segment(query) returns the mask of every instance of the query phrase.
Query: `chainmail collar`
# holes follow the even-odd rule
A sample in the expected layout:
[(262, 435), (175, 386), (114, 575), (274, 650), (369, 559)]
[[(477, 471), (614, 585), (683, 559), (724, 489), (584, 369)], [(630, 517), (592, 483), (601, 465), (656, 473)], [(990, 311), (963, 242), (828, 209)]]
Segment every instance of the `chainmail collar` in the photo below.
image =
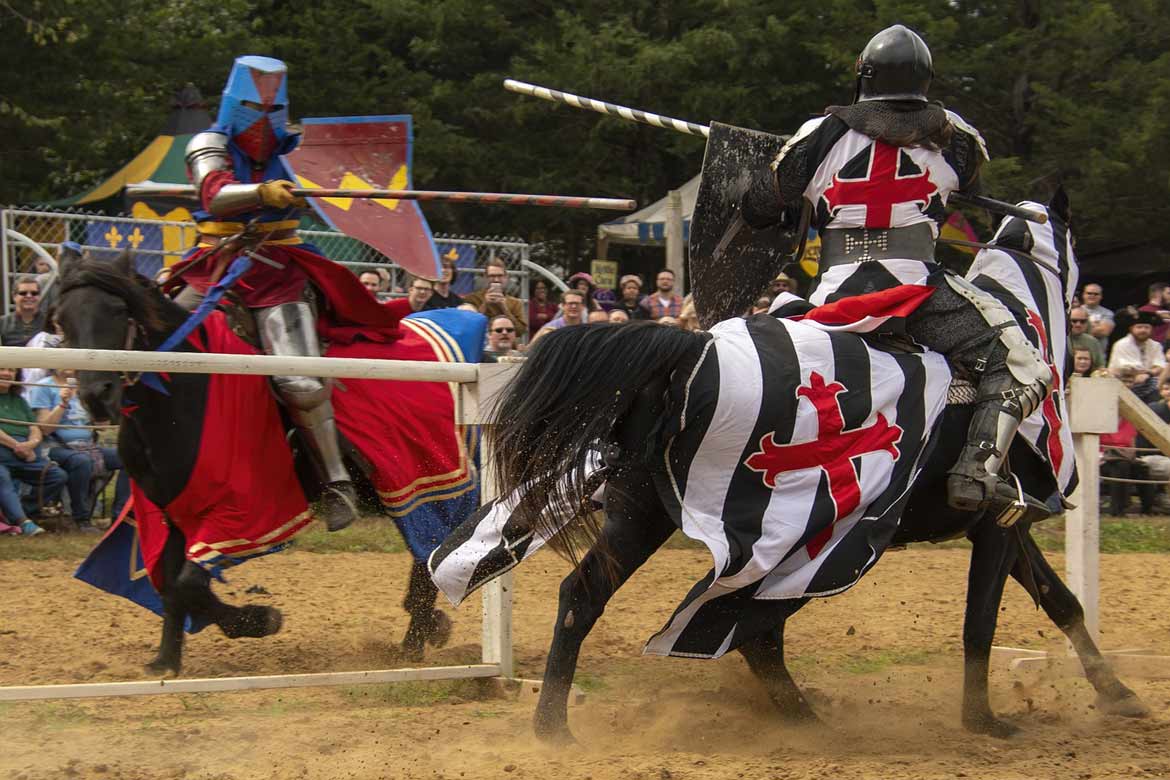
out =
[(924, 103), (916, 101), (876, 101), (872, 100), (845, 106), (830, 106), (825, 111), (826, 115), (836, 116), (854, 130), (897, 147), (912, 147), (916, 146), (934, 149), (945, 147), (949, 143), (953, 128), (943, 105), (938, 102)]

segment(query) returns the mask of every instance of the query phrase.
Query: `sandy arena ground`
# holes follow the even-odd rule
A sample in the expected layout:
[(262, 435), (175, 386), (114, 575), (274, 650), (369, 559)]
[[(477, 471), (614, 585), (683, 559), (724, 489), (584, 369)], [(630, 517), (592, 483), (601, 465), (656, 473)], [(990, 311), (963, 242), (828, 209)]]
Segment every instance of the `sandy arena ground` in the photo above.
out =
[[(578, 681), (589, 695), (569, 712), (579, 747), (546, 749), (531, 737), (532, 699), (504, 696), (475, 683), (436, 682), (285, 691), (0, 704), (0, 778), (184, 778), (204, 780), (279, 778), (507, 778), (687, 780), (702, 778), (1037, 778), (1170, 777), (1170, 680), (1127, 680), (1155, 713), (1150, 721), (1102, 717), (1084, 680), (993, 672), (993, 705), (1025, 730), (1009, 742), (967, 735), (959, 726), (960, 637), (967, 554), (961, 549), (921, 549), (892, 553), (850, 593), (810, 605), (789, 624), (790, 660), (795, 676), (811, 693), (824, 723), (804, 728), (779, 722), (738, 655), (714, 662), (640, 657), (641, 646), (708, 566), (705, 552), (664, 550), (620, 592), (585, 646)], [(389, 668), (402, 665), (393, 648), (406, 627), (400, 604), (408, 561), (405, 555), (291, 553), (255, 561), (237, 571), (220, 595), (234, 602), (272, 603), (286, 611), (284, 632), (265, 640), (227, 640), (213, 628), (189, 641), (185, 677)], [(71, 579), (71, 562), (4, 561), (0, 571), (0, 685), (144, 679), (140, 667), (153, 653), (159, 625), (153, 615)], [(1139, 647), (1170, 655), (1170, 556), (1132, 554), (1103, 556), (1103, 646)], [(548, 553), (517, 570), (515, 635), (517, 668), (524, 677), (540, 677), (565, 564)], [(1059, 634), (1011, 582), (1000, 623), (999, 645), (1061, 649)], [(478, 661), (479, 599), (452, 611), (457, 630), (450, 645), (427, 659), (437, 665)], [(257, 584), (268, 593), (244, 593)]]

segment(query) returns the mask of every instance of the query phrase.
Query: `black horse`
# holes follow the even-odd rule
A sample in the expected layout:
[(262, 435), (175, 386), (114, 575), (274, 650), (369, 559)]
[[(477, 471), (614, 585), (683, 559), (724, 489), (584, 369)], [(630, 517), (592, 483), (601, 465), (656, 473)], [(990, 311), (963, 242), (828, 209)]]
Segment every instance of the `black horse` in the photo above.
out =
[[(169, 504), (190, 474), (199, 450), (202, 416), (192, 411), (202, 408), (209, 376), (174, 373), (168, 385), (169, 395), (158, 393), (122, 372), (79, 370), (80, 397), (95, 419), (121, 420), (117, 447), (125, 467), (146, 496), (159, 507)], [(185, 321), (189, 313), (166, 297), (155, 284), (135, 272), (130, 254), (124, 254), (115, 261), (77, 260), (63, 269), (57, 317), (68, 346), (83, 349), (120, 349), (153, 350)], [(145, 666), (151, 674), (180, 673), (185, 621), (188, 615), (216, 624), (229, 638), (269, 636), (280, 630), (283, 616), (273, 607), (254, 605), (236, 607), (223, 602), (212, 592), (208, 573), (185, 558), (186, 540), (180, 528), (171, 522), (162, 558), (164, 621), (158, 656)], [(424, 562), (413, 563), (404, 606), (411, 618), (402, 646), (406, 659), (421, 659), (425, 644), (442, 647), (451, 635), (450, 618), (434, 607), (437, 590), (430, 580)], [(376, 490), (362, 477), (364, 464), (350, 446), (350, 473), (359, 475), (360, 496), (366, 509), (380, 511)], [(312, 482), (312, 469), (298, 462), (298, 475), (311, 499), (321, 487)], [(122, 418), (123, 405), (137, 406), (135, 414)], [(175, 351), (192, 351), (186, 343)]]
[[(488, 447), (497, 469), (499, 495), (524, 495), (508, 522), (551, 536), (560, 526), (548, 506), (580, 506), (599, 485), (586, 466), (586, 453), (600, 445), (614, 454), (606, 479), (604, 522), (582, 511), (571, 528), (550, 539), (549, 545), (578, 564), (561, 585), (558, 615), (534, 722), (538, 736), (549, 739), (569, 739), (566, 702), (581, 645), (613, 594), (677, 529), (654, 483), (654, 470), (662, 468), (664, 448), (659, 431), (668, 409), (668, 381), (677, 365), (692, 365), (707, 336), (649, 323), (562, 328), (540, 342), (497, 403), (500, 411)], [(992, 713), (988, 697), (988, 661), (1004, 584), (1009, 574), (1023, 584), (1072, 642), (1106, 711), (1136, 717), (1149, 714), (1136, 695), (1115, 676), (1084, 627), (1082, 607), (1044, 558), (1026, 527), (1000, 528), (991, 517), (948, 509), (945, 500), (945, 473), (965, 440), (971, 407), (950, 406), (935, 434), (936, 448), (916, 484), (893, 544), (941, 540), (965, 534), (973, 544), (964, 635), (965, 673), (962, 720), (969, 730), (1005, 737), (1018, 729)], [(771, 625), (737, 647), (782, 713), (797, 720), (816, 717), (784, 665), (783, 645), (784, 622), (808, 600), (738, 602), (753, 617), (738, 624)], [(1036, 485), (1046, 467), (1025, 446), (1010, 461), (1027, 490)]]

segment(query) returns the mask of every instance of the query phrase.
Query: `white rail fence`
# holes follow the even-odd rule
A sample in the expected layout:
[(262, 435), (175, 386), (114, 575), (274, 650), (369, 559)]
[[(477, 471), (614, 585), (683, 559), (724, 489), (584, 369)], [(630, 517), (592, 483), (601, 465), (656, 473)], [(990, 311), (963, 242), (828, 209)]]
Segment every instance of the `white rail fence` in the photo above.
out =
[[(263, 375), (300, 374), (324, 377), (440, 381), (459, 384), (455, 416), (458, 424), (482, 424), (486, 420), (479, 410), (506, 384), (516, 364), (454, 364), (380, 360), (198, 354), (165, 354), (144, 352), (0, 347), (0, 365), (11, 368), (76, 368), (80, 370), (139, 371), (163, 371), (173, 373), (217, 373)], [(469, 665), (197, 679), (157, 679), (140, 681), (0, 687), (0, 701), (18, 701), (209, 692), (385, 683), (408, 681), (477, 678), (514, 679), (512, 631), (512, 576), (510, 572), (483, 587), (481, 663)], [(481, 473), (481, 500), (486, 501), (493, 482), (490, 463), (485, 461)]]

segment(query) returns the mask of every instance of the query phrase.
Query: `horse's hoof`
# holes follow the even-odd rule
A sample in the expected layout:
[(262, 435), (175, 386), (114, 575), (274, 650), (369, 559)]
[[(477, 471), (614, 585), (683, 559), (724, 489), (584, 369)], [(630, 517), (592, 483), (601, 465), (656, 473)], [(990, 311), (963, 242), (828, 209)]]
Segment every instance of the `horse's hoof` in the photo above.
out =
[(977, 715), (963, 717), (963, 727), (972, 733), (983, 734), (1000, 739), (1008, 739), (1020, 733), (1020, 728), (1005, 720), (996, 717), (989, 712)]
[(283, 624), (282, 612), (272, 607), (257, 605), (247, 605), (240, 608), (238, 617), (230, 622), (221, 622), (219, 626), (227, 638), (259, 638), (271, 635), (279, 632)]
[(159, 657), (144, 665), (145, 673), (152, 677), (177, 677), (180, 675), (181, 665), (177, 662), (171, 662)]
[(544, 723), (538, 718), (534, 723), (534, 733), (538, 740), (547, 745), (557, 747), (565, 747), (574, 746), (578, 743), (565, 721), (555, 724)]
[(404, 660), (410, 662), (421, 662), (424, 658), (425, 653), (424, 648), (424, 644), (423, 640), (413, 641), (408, 640), (403, 642), (401, 649), (401, 655)]
[(433, 610), (433, 623), (432, 628), (427, 637), (427, 643), (436, 648), (441, 648), (447, 645), (450, 639), (453, 627), (453, 623), (449, 616), (441, 610)]
[(1138, 697), (1134, 692), (1127, 690), (1121, 696), (1109, 698), (1099, 696), (1097, 700), (1097, 708), (1106, 714), (1132, 718), (1147, 718), (1151, 716), (1151, 711)]

